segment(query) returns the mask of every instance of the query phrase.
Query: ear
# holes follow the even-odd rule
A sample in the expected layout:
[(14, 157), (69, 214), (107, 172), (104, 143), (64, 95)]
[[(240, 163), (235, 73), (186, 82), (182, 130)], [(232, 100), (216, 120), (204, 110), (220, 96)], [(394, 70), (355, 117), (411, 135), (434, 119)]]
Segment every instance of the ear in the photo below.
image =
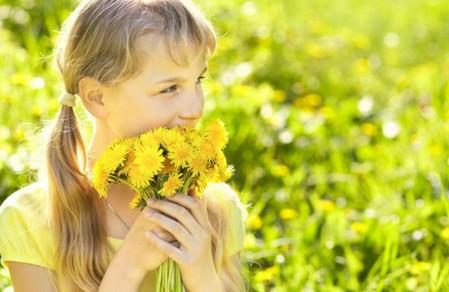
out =
[(103, 102), (104, 94), (104, 89), (98, 81), (90, 77), (83, 77), (79, 82), (78, 86), (79, 88), (79, 92), (78, 94), (87, 110), (95, 117), (99, 119), (105, 118), (107, 115), (107, 110)]

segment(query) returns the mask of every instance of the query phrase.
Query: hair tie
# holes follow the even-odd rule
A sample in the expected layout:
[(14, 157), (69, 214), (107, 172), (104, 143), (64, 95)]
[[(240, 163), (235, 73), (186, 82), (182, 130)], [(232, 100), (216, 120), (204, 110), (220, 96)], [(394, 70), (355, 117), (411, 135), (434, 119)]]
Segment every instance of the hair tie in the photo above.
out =
[(63, 92), (60, 96), (58, 100), (58, 102), (62, 105), (64, 105), (70, 107), (74, 107), (76, 103), (76, 96), (67, 92)]

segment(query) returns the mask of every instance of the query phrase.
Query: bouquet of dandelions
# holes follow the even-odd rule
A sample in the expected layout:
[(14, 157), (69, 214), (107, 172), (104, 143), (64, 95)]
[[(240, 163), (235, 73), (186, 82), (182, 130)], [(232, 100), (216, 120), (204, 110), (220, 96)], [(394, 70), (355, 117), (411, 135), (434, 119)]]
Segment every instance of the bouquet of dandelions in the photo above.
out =
[[(101, 197), (106, 197), (110, 184), (117, 183), (125, 183), (137, 192), (129, 205), (130, 208), (138, 208), (142, 210), (146, 207), (149, 197), (160, 199), (180, 192), (185, 194), (194, 189), (196, 197), (200, 197), (208, 182), (223, 182), (229, 179), (233, 173), (233, 167), (227, 163), (223, 150), (228, 141), (228, 135), (223, 122), (216, 120), (206, 126), (203, 132), (193, 128), (179, 126), (170, 129), (160, 128), (148, 131), (138, 136), (113, 141), (96, 162), (93, 168), (93, 185)], [(185, 291), (181, 278), (179, 267), (172, 259), (168, 259), (158, 269), (157, 291), (163, 291), (178, 292)]]

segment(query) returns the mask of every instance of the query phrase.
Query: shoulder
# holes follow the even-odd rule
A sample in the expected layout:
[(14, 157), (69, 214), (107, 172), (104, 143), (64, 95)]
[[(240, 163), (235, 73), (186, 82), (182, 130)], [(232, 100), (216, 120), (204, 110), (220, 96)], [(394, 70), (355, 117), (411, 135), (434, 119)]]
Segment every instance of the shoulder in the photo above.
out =
[(245, 233), (245, 222), (248, 216), (246, 208), (242, 203), (237, 192), (227, 183), (209, 183), (204, 192), (204, 196), (206, 196), (208, 201), (217, 207), (222, 215), (226, 229), (224, 240), (224, 253), (226, 257), (232, 255), (243, 249)]
[(41, 203), (43, 197), (47, 197), (46, 196), (47, 185), (43, 182), (36, 182), (25, 186), (17, 190), (8, 196), (3, 202), (0, 206), (0, 211), (6, 208), (25, 206), (29, 205), (33, 205)]
[(35, 182), (24, 187), (14, 192), (6, 198), (0, 206), (0, 219), (8, 219), (8, 217), (13, 215), (15, 216), (34, 217), (38, 217), (35, 219), (44, 219), (42, 215), (46, 213), (48, 205), (48, 200), (46, 184), (42, 182)]
[(40, 182), (36, 182), (21, 188), (7, 197), (0, 206), (0, 244), (1, 261), (3, 265), (8, 260), (36, 264), (44, 266), (51, 266), (49, 253), (50, 249), (50, 233), (48, 221), (48, 198), (46, 184)]
[(13, 217), (16, 219), (22, 218), (23, 219), (32, 220), (34, 224), (40, 225), (43, 224), (48, 224), (47, 219), (48, 204), (47, 185), (42, 182), (35, 182), (19, 189), (7, 197), (0, 206), (0, 223), (9, 220)]
[(231, 207), (237, 210), (241, 215), (243, 221), (247, 219), (248, 214), (246, 208), (242, 203), (238, 194), (237, 191), (228, 184), (223, 182), (218, 183), (209, 183), (204, 191), (204, 196), (207, 196), (208, 200), (212, 201), (225, 207)]

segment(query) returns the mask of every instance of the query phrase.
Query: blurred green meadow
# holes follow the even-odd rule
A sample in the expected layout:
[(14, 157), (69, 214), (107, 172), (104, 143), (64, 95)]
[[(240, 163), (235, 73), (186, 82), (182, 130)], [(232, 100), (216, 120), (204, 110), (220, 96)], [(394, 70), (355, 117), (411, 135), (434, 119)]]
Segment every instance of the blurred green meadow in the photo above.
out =
[[(205, 121), (219, 116), (227, 125), (231, 140), (225, 151), (236, 172), (230, 183), (241, 192), (241, 200), (249, 207), (243, 260), (243, 269), (251, 291), (449, 291), (449, 192), (448, 163), (449, 103), (446, 97), (449, 91), (449, 6), (445, 0), (394, 0), (364, 1), (347, 0), (271, 1), (217, 1), (196, 0), (216, 28), (219, 36), (218, 49), (210, 61), (207, 77), (203, 82), (206, 96)], [(59, 107), (56, 100), (62, 87), (62, 82), (51, 62), (50, 56), (59, 26), (75, 5), (75, 1), (0, 0), (0, 202), (15, 190), (33, 180), (39, 160), (32, 158), (38, 143), (34, 137), (41, 124), (54, 118)], [(0, 288), (6, 290), (10, 283), (5, 270), (0, 269)], [(86, 112), (78, 104), (77, 111), (89, 133), (89, 125)]]

